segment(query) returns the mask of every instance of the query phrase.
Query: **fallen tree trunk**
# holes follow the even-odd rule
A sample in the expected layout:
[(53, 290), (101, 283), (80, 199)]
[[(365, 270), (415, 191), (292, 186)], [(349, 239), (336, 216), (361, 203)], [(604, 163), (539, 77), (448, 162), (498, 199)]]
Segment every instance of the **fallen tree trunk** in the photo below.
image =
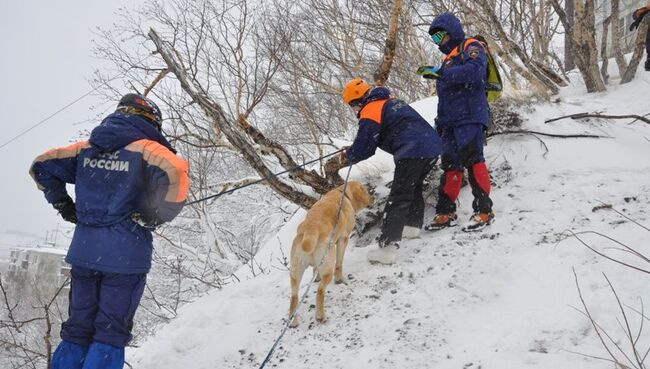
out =
[(570, 134), (566, 135), (562, 134), (555, 134), (536, 131), (526, 130), (512, 130), (510, 131), (495, 132), (487, 135), (488, 138), (499, 135), (516, 134), (524, 134), (539, 135), (548, 137), (561, 138), (612, 138), (607, 136), (594, 135), (584, 134)]
[[(249, 165), (263, 178), (268, 178), (267, 183), (272, 189), (283, 197), (300, 206), (307, 209), (316, 202), (315, 198), (297, 190), (291, 185), (277, 178), (266, 164), (260, 154), (246, 135), (240, 129), (241, 122), (235, 122), (233, 118), (228, 118), (222, 107), (208, 96), (200, 85), (188, 75), (186, 69), (172, 48), (166, 46), (156, 32), (152, 28), (149, 32), (149, 37), (153, 41), (171, 73), (175, 75), (184, 91), (197, 103), (212, 122), (215, 131), (223, 133), (231, 144), (236, 147)], [(272, 150), (277, 155), (279, 151), (267, 142), (259, 142), (267, 144), (267, 148)], [(258, 141), (264, 141), (261, 137), (257, 137)]]
[(646, 123), (650, 124), (650, 120), (644, 116), (637, 115), (633, 114), (621, 115), (608, 115), (597, 113), (588, 113), (580, 113), (568, 115), (550, 119), (545, 121), (545, 123), (549, 123), (563, 119), (570, 118), (575, 120), (579, 119), (588, 118), (617, 119), (631, 119), (640, 120)]

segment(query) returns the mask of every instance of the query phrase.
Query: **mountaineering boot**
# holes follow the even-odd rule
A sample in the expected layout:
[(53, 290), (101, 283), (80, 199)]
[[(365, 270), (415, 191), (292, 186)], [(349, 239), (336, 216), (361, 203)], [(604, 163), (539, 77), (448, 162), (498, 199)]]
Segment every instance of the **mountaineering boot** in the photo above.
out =
[(88, 346), (84, 346), (64, 340), (60, 342), (52, 357), (51, 369), (81, 369), (88, 350)]
[(645, 65), (645, 71), (650, 71), (650, 58), (646, 60)]
[(425, 226), (425, 230), (430, 231), (435, 231), (456, 225), (457, 217), (456, 213), (441, 213), (436, 215), (431, 223)]
[(370, 249), (367, 256), (369, 262), (374, 263), (379, 263), (388, 265), (396, 263), (397, 257), (397, 249), (399, 248), (399, 244), (396, 242), (390, 242), (382, 246), (382, 243), (379, 244)]
[(471, 217), (469, 222), (462, 230), (466, 232), (478, 231), (484, 228), (492, 223), (494, 218), (494, 212), (478, 212)]
[(409, 239), (414, 239), (419, 238), (420, 234), (420, 228), (416, 227), (409, 226), (405, 226), (403, 229), (402, 234), (402, 238)]
[(123, 369), (125, 357), (124, 352), (124, 348), (110, 345), (98, 342), (93, 342), (88, 350), (84, 364), (82, 369)]

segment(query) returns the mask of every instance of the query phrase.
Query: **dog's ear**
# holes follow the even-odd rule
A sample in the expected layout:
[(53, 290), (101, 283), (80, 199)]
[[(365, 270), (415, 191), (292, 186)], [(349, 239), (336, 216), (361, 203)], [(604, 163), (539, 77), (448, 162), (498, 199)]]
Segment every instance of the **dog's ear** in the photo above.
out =
[(372, 204), (373, 200), (372, 196), (368, 192), (365, 186), (361, 182), (355, 181), (351, 181), (348, 184), (347, 192), (348, 190), (348, 196), (354, 203), (355, 208), (358, 210), (369, 206)]
[(347, 195), (352, 199), (358, 200), (359, 198), (361, 183), (360, 183), (356, 181), (351, 181), (348, 183), (347, 190)]
[(361, 184), (360, 189), (362, 196), (364, 204), (364, 207), (370, 207), (374, 202), (374, 197), (370, 192), (365, 185)]
[(362, 195), (362, 197), (364, 201), (364, 207), (369, 207), (373, 205), (375, 201), (376, 193), (376, 187), (371, 184), (367, 184), (361, 183), (360, 184)]

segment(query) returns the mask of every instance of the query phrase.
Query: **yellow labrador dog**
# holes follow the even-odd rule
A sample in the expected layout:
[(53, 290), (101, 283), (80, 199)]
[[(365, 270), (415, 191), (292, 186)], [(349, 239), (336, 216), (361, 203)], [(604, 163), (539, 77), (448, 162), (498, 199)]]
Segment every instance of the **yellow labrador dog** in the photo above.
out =
[[(299, 287), (304, 272), (308, 266), (317, 268), (322, 259), (322, 263), (317, 271), (320, 281), (317, 293), (316, 306), (316, 319), (321, 322), (325, 321), (324, 304), (325, 291), (334, 274), (335, 283), (346, 283), (342, 270), (343, 258), (352, 230), (355, 224), (355, 217), (356, 213), (372, 204), (373, 198), (362, 183), (355, 181), (350, 181), (347, 185), (338, 224), (333, 234), (337, 213), (343, 190), (343, 185), (327, 193), (311, 207), (304, 220), (298, 227), (296, 236), (293, 241), (290, 258), (290, 275), (291, 295), (289, 317), (293, 314), (297, 307)], [(290, 325), (295, 328), (300, 322), (298, 315)], [(332, 245), (328, 248), (330, 237)]]

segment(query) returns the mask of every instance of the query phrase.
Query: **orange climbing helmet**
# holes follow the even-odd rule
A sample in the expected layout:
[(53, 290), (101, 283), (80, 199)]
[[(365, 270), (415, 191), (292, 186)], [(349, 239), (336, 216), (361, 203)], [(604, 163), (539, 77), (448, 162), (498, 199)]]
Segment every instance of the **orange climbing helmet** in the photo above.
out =
[(347, 83), (344, 88), (342, 92), (342, 96), (345, 103), (348, 104), (362, 98), (370, 90), (370, 86), (364, 81), (360, 78), (354, 78)]

